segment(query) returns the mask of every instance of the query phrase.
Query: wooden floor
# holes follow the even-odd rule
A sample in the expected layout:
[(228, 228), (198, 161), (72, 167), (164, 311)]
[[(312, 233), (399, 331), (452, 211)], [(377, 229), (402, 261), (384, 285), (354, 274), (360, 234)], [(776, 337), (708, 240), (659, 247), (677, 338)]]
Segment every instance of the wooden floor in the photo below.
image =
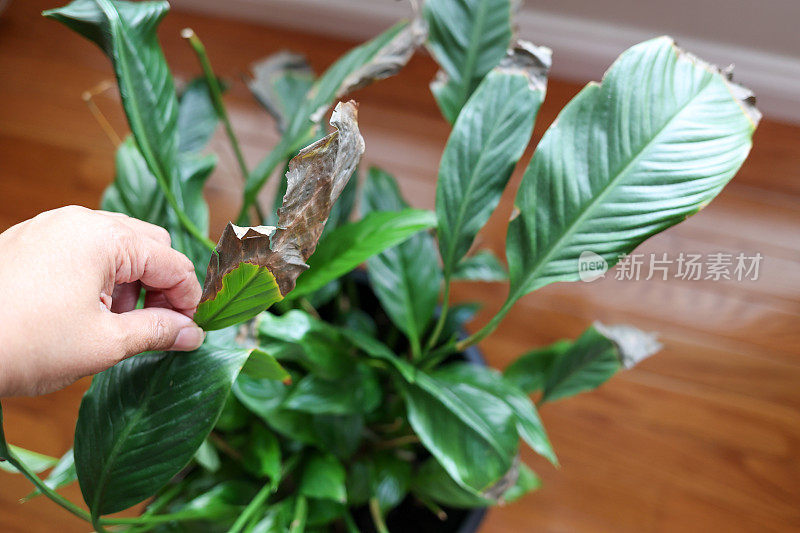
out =
[[(530, 453), (524, 455), (544, 479), (544, 488), (512, 505), (491, 511), (483, 532), (673, 532), (800, 531), (800, 128), (765, 119), (757, 134), (753, 153), (738, 176), (713, 204), (685, 223), (648, 242), (640, 251), (663, 253), (759, 252), (764, 256), (758, 281), (615, 281), (613, 277), (594, 283), (555, 284), (523, 299), (495, 335), (481, 344), (491, 364), (502, 368), (526, 349), (578, 334), (592, 321), (623, 322), (660, 332), (665, 350), (631, 371), (616, 376), (599, 391), (545, 407), (542, 414), (562, 464), (558, 471)], [(81, 93), (112, 76), (107, 60), (93, 46), (37, 13), (51, 3), (19, 0), (0, 20), (0, 230), (47, 209), (73, 203), (94, 206), (113, 174), (113, 148), (80, 99)], [(401, 178), (401, 186), (415, 206), (432, 208), (438, 160), (448, 132), (426, 87), (435, 70), (429, 57), (416, 57), (401, 76), (359, 92), (367, 162), (381, 165)], [(194, 58), (177, 34), (190, 24), (204, 40), (219, 74), (236, 81), (226, 99), (251, 166), (277, 141), (270, 119), (253, 101), (240, 81), (250, 62), (284, 47), (307, 53), (318, 73), (353, 43), (183, 14), (170, 14), (161, 33), (167, 56), (176, 74), (187, 77), (198, 72)], [(65, 390), (42, 398), (5, 400), (6, 428), (10, 442), (58, 456), (70, 447), (80, 397), (88, 380)], [(46, 500), (17, 504), (30, 487), (18, 476), (0, 473), (0, 532), (84, 532), (90, 528)], [(211, 146), (223, 159), (208, 191), (215, 233), (235, 213), (240, 186), (231, 152), (219, 134)], [(454, 291), (457, 300), (480, 299), (488, 304), (476, 323), (485, 321), (506, 295), (503, 285), (461, 285)], [(580, 86), (553, 80), (535, 131), (537, 137)], [(485, 245), (501, 253), (511, 196), (507, 195), (482, 237)], [(120, 133), (126, 128), (115, 94), (98, 97), (98, 103)], [(79, 491), (73, 486), (63, 493), (79, 502)]]

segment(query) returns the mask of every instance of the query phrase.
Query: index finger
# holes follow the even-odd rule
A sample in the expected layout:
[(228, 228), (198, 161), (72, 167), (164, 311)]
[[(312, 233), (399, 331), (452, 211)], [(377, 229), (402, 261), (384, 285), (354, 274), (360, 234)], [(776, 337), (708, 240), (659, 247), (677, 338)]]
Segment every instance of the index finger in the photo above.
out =
[(115, 277), (115, 284), (139, 281), (146, 286), (160, 290), (173, 309), (191, 317), (198, 305), (202, 290), (196, 276), (193, 263), (183, 254), (162, 243), (149, 238), (143, 238), (132, 232), (130, 238), (121, 240), (118, 244), (117, 270)]

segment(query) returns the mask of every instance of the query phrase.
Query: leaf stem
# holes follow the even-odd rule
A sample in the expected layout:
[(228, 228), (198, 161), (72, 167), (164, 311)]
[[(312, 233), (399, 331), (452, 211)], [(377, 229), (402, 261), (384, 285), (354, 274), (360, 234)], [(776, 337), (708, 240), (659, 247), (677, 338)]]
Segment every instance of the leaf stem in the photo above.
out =
[(240, 533), (250, 520), (265, 502), (269, 496), (273, 493), (276, 488), (275, 480), (270, 480), (270, 482), (264, 485), (246, 507), (228, 531), (228, 533)]
[[(248, 181), (250, 174), (238, 140), (235, 134), (222, 98), (222, 91), (217, 76), (215, 75), (203, 43), (191, 28), (184, 28), (181, 32), (181, 37), (187, 40), (195, 53), (202, 70), (211, 98), (212, 104), (218, 116), (223, 123), (225, 131), (233, 150), (244, 182)], [(264, 218), (257, 201), (254, 206), (260, 223), (264, 222)]]
[(294, 515), (290, 526), (289, 533), (302, 533), (305, 529), (307, 514), (307, 502), (305, 496), (299, 495), (296, 500)]
[(509, 295), (509, 297), (497, 313), (483, 328), (456, 344), (456, 350), (461, 351), (481, 341), (495, 330), (513, 306), (517, 299)]
[(430, 351), (436, 344), (444, 326), (449, 309), (450, 285), (450, 276), (448, 272), (445, 276), (444, 282), (445, 286), (442, 301), (442, 305), (438, 320), (427, 344), (426, 351)]
[(378, 499), (375, 497), (369, 499), (369, 507), (372, 518), (378, 533), (390, 533), (385, 523), (380, 507)]

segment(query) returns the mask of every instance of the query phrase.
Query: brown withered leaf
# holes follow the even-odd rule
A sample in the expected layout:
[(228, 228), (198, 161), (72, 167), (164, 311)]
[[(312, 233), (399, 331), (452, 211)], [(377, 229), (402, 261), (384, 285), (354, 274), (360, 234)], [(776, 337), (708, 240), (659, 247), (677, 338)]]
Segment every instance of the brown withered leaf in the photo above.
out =
[[(427, 38), (427, 27), (425, 21), (418, 17), (412, 21), (387, 43), (368, 61), (347, 75), (336, 90), (335, 98), (340, 98), (351, 92), (364, 87), (376, 81), (390, 77), (398, 73), (408, 62), (418, 47), (422, 45)], [(318, 122), (328, 109), (328, 105), (323, 105), (314, 111), (310, 117), (312, 122)]]
[(279, 214), (278, 226), (239, 227), (229, 223), (223, 232), (209, 265), (201, 302), (214, 299), (222, 287), (222, 279), (242, 263), (250, 263), (267, 268), (275, 278), (283, 297), (294, 288), (297, 277), (308, 268), (306, 261), (315, 249), (333, 205), (358, 164), (365, 147), (357, 122), (357, 103), (350, 101), (336, 106), (329, 123), (337, 130), (302, 150), (290, 162), (286, 176), (288, 185)]
[(658, 342), (656, 334), (645, 332), (628, 325), (606, 325), (596, 321), (593, 325), (595, 329), (610, 340), (617, 347), (622, 365), (628, 370), (643, 360), (658, 352), (663, 346)]

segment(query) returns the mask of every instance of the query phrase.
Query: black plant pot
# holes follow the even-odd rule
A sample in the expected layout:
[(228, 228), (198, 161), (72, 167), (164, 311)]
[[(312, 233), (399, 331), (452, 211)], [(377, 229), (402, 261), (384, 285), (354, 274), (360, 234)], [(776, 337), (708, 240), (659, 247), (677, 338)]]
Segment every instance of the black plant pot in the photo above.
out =
[[(415, 498), (407, 497), (400, 505), (386, 515), (386, 525), (391, 533), (476, 533), (488, 512), (486, 508), (460, 509), (443, 507), (448, 519), (442, 520)], [(367, 273), (362, 270), (355, 270), (347, 276), (354, 281), (359, 293), (361, 309), (369, 313), (383, 313), (380, 304), (370, 288)], [(367, 507), (354, 510), (353, 515), (361, 533), (374, 533), (375, 529)], [(453, 360), (462, 359), (480, 366), (486, 366), (486, 362), (480, 350), (475, 346), (470, 346), (463, 352), (452, 357)], [(462, 338), (467, 338), (467, 331), (461, 331)]]

